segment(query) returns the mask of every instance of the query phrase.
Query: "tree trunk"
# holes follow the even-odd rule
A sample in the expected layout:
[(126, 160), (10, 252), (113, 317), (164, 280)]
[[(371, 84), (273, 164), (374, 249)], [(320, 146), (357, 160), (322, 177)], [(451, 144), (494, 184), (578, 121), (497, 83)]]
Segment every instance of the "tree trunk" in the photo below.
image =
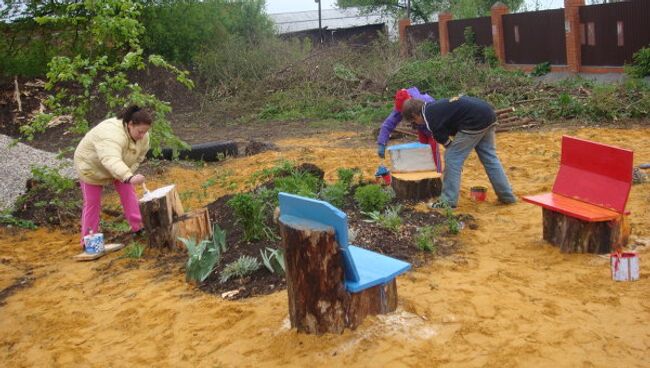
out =
[(616, 249), (626, 245), (630, 234), (630, 228), (627, 216), (623, 215), (618, 219), (612, 221), (600, 222), (588, 222), (553, 211), (543, 208), (543, 239), (559, 247), (562, 253), (591, 253), (602, 254), (609, 253)]
[(204, 207), (185, 214), (178, 217), (173, 224), (173, 231), (174, 239), (176, 239), (176, 246), (180, 249), (185, 249), (184, 244), (178, 240), (179, 237), (188, 239), (193, 238), (198, 242), (212, 237), (212, 227), (209, 216), (208, 210)]
[(140, 209), (144, 226), (149, 239), (149, 246), (163, 248), (172, 248), (176, 240), (174, 230), (174, 222), (176, 218), (184, 214), (182, 203), (174, 185), (170, 185), (145, 194), (140, 201)]
[(391, 176), (391, 185), (396, 194), (396, 198), (399, 200), (427, 200), (433, 197), (438, 197), (441, 193), (442, 185), (441, 174), (434, 172), (414, 172), (410, 173), (393, 173)]
[(279, 220), (283, 248), (285, 252), (286, 273), (289, 313), (291, 325), (300, 332), (313, 334), (334, 333), (342, 333), (345, 328), (357, 328), (366, 316), (387, 313), (395, 310), (397, 306), (397, 295), (395, 279), (385, 285), (376, 286), (353, 294), (347, 292), (344, 282), (344, 272), (343, 261), (333, 228), (316, 222), (299, 219), (291, 219), (287, 217)]

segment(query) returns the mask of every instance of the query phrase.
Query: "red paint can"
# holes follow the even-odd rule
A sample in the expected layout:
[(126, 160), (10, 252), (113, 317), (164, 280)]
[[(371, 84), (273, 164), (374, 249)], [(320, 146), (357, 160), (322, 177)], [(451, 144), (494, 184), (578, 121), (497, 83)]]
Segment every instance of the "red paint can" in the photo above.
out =
[(486, 200), (487, 196), (487, 188), (483, 186), (473, 186), (475, 187), (471, 187), (470, 192), (471, 199), (477, 202), (482, 202)]

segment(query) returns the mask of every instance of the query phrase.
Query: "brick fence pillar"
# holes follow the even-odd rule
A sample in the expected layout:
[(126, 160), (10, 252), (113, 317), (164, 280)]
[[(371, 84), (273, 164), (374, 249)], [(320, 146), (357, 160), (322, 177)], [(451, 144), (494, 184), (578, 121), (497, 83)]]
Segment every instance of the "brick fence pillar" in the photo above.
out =
[(405, 57), (409, 55), (410, 51), (407, 33), (406, 32), (406, 28), (411, 25), (410, 19), (403, 18), (398, 21), (399, 38), (400, 48), (400, 52), (401, 56)]
[(439, 33), (440, 43), (440, 50), (442, 55), (446, 55), (451, 51), (450, 48), (448, 31), (448, 27), (447, 23), (453, 19), (453, 15), (449, 12), (442, 12), (444, 13), (439, 13), (438, 18)]
[(491, 24), (493, 44), (494, 49), (497, 57), (501, 65), (506, 64), (504, 37), (503, 24), (502, 16), (509, 13), (509, 8), (504, 4), (500, 2), (496, 2), (491, 8)]
[(564, 0), (565, 28), (566, 46), (567, 64), (569, 72), (577, 73), (580, 72), (581, 62), (581, 52), (580, 23), (579, 8), (585, 5), (585, 0)]

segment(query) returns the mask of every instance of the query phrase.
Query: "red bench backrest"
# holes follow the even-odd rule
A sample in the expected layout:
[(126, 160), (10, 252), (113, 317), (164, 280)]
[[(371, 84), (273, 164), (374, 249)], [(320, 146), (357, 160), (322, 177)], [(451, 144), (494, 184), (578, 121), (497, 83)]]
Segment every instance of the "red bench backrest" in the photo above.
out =
[(632, 151), (577, 138), (567, 136), (563, 136), (560, 168), (553, 187), (552, 192), (593, 204), (612, 209), (621, 213), (625, 212), (625, 208), (632, 183), (633, 155)]

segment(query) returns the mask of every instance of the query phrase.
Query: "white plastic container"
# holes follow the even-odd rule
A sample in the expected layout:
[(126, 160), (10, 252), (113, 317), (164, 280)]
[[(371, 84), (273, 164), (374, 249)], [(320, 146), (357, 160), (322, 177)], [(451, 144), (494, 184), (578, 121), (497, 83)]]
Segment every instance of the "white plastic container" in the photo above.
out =
[(633, 252), (625, 252), (623, 253), (612, 253), (610, 257), (610, 262), (612, 279), (616, 281), (635, 281), (639, 279), (639, 261), (638, 254)]
[(391, 164), (392, 168), (391, 172), (407, 172), (432, 171), (436, 169), (430, 145), (414, 142), (416, 143), (411, 143), (396, 145), (388, 147), (388, 151), (390, 155)]
[(86, 253), (93, 254), (100, 253), (104, 252), (104, 239), (102, 233), (91, 233), (83, 237), (84, 243), (84, 249)]

